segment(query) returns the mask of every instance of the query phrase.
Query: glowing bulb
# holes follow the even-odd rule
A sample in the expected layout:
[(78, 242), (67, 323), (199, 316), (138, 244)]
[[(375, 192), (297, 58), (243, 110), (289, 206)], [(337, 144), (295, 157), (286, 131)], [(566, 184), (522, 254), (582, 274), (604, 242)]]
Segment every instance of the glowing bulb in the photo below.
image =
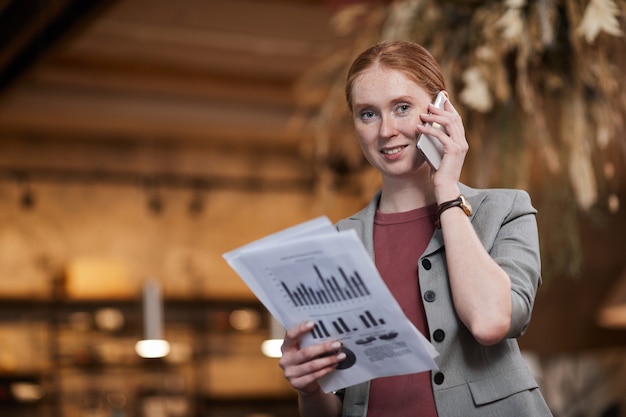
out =
[(141, 357), (146, 358), (160, 358), (164, 357), (168, 355), (170, 351), (170, 344), (165, 340), (151, 339), (146, 340), (142, 340), (137, 342), (135, 346), (136, 353)]
[(281, 347), (284, 339), (268, 339), (262, 342), (261, 349), (264, 355), (271, 358), (278, 358), (282, 357)]
[(170, 351), (170, 346), (168, 342), (163, 339), (163, 329), (162, 304), (159, 284), (155, 281), (149, 281), (144, 284), (143, 302), (144, 318), (144, 339), (136, 343), (135, 348), (138, 355), (144, 358), (161, 358), (167, 356)]
[(283, 342), (285, 331), (281, 324), (275, 318), (270, 315), (269, 327), (270, 333), (270, 337), (263, 342), (262, 341), (261, 349), (263, 354), (271, 358), (278, 358), (282, 357), (281, 347)]

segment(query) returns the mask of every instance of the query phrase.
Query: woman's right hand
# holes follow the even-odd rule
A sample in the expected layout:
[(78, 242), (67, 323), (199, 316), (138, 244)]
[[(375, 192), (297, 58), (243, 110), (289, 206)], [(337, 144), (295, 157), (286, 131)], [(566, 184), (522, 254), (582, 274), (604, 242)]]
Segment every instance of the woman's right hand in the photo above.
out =
[(283, 370), (286, 378), (295, 390), (305, 395), (315, 393), (321, 389), (317, 381), (322, 377), (330, 373), (336, 368), (338, 363), (345, 359), (346, 355), (340, 351), (341, 343), (337, 341), (330, 341), (302, 348), (301, 343), (302, 337), (313, 329), (314, 323), (310, 321), (296, 326), (288, 330), (286, 334), (281, 348), (282, 354), (279, 364)]

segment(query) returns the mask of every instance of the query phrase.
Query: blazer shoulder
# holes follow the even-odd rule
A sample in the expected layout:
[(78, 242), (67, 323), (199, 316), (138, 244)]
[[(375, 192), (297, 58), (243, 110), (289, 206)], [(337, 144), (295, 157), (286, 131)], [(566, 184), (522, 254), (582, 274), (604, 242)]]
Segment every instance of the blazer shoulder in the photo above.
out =
[(368, 224), (373, 222), (374, 216), (380, 200), (381, 192), (380, 189), (373, 197), (370, 201), (369, 204), (358, 212), (354, 214), (349, 217), (342, 219), (336, 225), (339, 230), (365, 228), (364, 224)]
[(525, 214), (536, 214), (537, 211), (532, 204), (531, 197), (527, 191), (520, 189), (492, 188), (490, 189), (480, 189), (462, 186), (462, 192), (470, 202), (476, 212), (480, 206), (481, 211), (496, 212), (507, 212), (514, 215)]

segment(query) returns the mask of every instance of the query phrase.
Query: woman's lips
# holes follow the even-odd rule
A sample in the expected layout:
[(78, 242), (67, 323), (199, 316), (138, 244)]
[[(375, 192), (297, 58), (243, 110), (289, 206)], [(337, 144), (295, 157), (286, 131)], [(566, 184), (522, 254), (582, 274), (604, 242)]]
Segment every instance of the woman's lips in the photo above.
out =
[(390, 156), (396, 155), (406, 148), (409, 145), (399, 145), (399, 146), (388, 148), (382, 149), (381, 152), (383, 155)]

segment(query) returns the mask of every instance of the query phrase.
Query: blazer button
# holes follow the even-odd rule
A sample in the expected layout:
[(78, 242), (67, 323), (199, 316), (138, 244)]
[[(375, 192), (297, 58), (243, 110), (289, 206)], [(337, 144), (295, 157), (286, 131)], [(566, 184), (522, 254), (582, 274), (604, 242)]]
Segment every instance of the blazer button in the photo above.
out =
[(429, 290), (424, 293), (424, 299), (428, 302), (434, 302), (436, 298), (436, 295), (434, 291)]
[(435, 384), (439, 385), (443, 384), (445, 378), (443, 373), (439, 372), (434, 375), (434, 380)]
[(429, 270), (430, 270), (432, 266), (430, 260), (426, 258), (422, 260), (422, 265), (424, 269)]
[(433, 336), (433, 340), (437, 342), (442, 342), (445, 338), (445, 333), (443, 330), (439, 329), (438, 329), (434, 331)]

